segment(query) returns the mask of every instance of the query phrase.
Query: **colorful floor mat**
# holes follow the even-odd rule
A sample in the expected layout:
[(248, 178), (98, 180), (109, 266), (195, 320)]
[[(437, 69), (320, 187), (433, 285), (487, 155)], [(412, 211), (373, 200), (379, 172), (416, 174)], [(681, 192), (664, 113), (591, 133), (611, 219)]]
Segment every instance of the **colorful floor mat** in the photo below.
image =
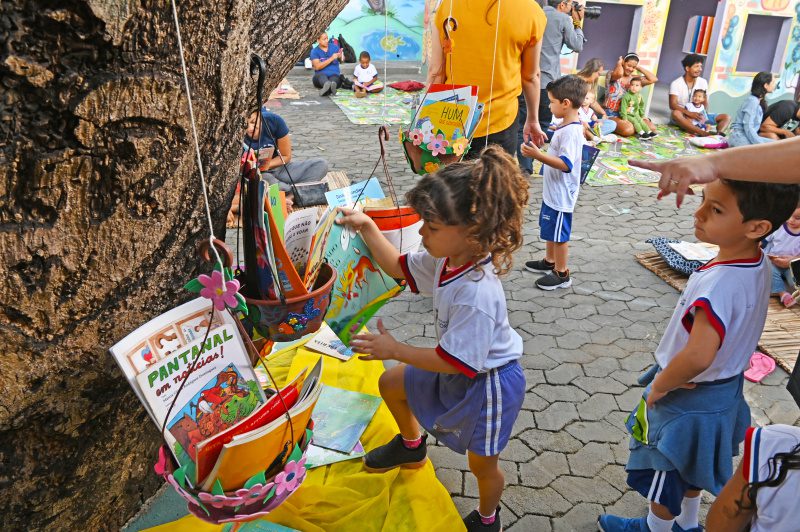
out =
[(628, 164), (628, 159), (671, 159), (679, 157), (696, 155), (708, 151), (697, 148), (690, 143), (686, 134), (675, 128), (667, 126), (658, 126), (658, 136), (650, 141), (641, 141), (635, 138), (621, 139), (619, 154), (614, 152), (614, 144), (602, 143), (597, 147), (601, 150), (587, 178), (586, 184), (593, 186), (600, 186), (630, 184), (636, 184), (650, 186), (657, 186), (659, 174), (646, 170), (633, 167)]
[(370, 94), (363, 98), (356, 98), (353, 91), (340, 89), (332, 99), (352, 123), (362, 125), (380, 125), (385, 123), (396, 124), (406, 124), (411, 120), (412, 112), (411, 106), (412, 94), (387, 87), (383, 92), (376, 94)]

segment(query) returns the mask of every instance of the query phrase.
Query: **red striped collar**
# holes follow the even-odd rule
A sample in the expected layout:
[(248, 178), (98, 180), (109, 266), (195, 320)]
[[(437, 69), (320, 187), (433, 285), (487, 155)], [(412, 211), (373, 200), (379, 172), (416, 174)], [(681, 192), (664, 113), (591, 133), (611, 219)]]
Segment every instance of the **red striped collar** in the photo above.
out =
[(491, 261), (491, 254), (476, 264), (474, 262), (470, 261), (459, 267), (448, 271), (447, 266), (449, 261), (449, 257), (446, 257), (442, 264), (441, 270), (440, 272), (438, 285), (442, 286), (462, 276), (475, 268), (479, 265), (484, 265)]
[(703, 271), (708, 270), (716, 266), (750, 267), (756, 267), (762, 262), (764, 255), (760, 252), (758, 256), (752, 258), (742, 259), (735, 259), (726, 261), (710, 262), (698, 268), (696, 271)]

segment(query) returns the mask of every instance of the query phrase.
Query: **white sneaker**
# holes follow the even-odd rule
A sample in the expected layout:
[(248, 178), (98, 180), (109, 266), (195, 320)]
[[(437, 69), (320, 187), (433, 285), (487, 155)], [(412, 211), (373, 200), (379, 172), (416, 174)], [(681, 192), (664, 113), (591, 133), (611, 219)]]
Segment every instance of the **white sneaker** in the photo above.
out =
[(602, 142), (607, 142), (611, 143), (616, 142), (617, 138), (618, 138), (615, 134), (611, 133), (604, 135), (600, 138)]

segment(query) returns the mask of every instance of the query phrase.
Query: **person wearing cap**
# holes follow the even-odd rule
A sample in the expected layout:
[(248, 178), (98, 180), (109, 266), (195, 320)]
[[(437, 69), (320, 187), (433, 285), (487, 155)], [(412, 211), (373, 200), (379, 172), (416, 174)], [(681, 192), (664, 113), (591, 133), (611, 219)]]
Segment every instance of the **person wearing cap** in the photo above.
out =
[[(620, 107), (623, 96), (627, 93), (632, 77), (642, 77), (642, 88), (655, 83), (659, 80), (653, 73), (639, 65), (639, 56), (632, 52), (619, 58), (614, 69), (609, 72), (606, 82), (607, 84), (606, 99), (604, 103), (607, 118), (613, 120), (617, 125), (615, 132), (618, 136), (630, 137), (636, 132), (632, 123), (620, 117)], [(648, 125), (652, 125), (651, 120), (644, 118)]]

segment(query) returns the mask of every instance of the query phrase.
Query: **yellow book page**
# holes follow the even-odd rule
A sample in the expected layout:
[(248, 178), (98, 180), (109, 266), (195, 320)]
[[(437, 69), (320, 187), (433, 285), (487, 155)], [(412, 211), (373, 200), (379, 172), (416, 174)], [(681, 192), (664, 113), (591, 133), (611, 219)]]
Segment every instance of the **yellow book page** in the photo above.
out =
[[(435, 136), (440, 130), (444, 135), (445, 139), (449, 141), (454, 140), (454, 135), (457, 130), (460, 136), (465, 136), (465, 132), (468, 122), (470, 109), (467, 105), (451, 103), (452, 102), (436, 102), (422, 108), (417, 118), (418, 128), (422, 130), (424, 135), (430, 128), (430, 132)], [(430, 126), (426, 125), (430, 122)]]

